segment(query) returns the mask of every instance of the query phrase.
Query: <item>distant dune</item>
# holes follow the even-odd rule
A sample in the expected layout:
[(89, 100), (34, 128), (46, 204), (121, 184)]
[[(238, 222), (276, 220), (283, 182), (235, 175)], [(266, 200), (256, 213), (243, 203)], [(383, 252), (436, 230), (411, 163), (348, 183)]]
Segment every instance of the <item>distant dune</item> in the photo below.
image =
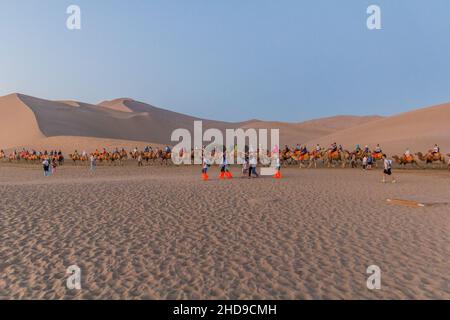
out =
[(163, 109), (128, 98), (123, 98), (102, 102), (96, 105), (75, 101), (51, 101), (20, 94), (12, 94), (0, 98), (0, 148), (7, 149), (23, 147), (41, 149), (61, 149), (66, 152), (72, 152), (74, 148), (90, 151), (104, 147), (112, 148), (119, 147), (174, 144), (170, 140), (172, 131), (178, 128), (193, 130), (193, 121), (203, 120), (203, 129), (216, 128), (220, 130), (241, 128), (270, 129), (280, 129), (280, 144), (293, 145), (297, 143), (312, 145), (319, 143), (326, 146), (335, 141), (348, 149), (352, 149), (357, 143), (374, 145), (379, 142), (387, 152), (399, 153), (408, 147), (415, 151), (425, 151), (435, 143), (441, 144), (445, 150), (450, 150), (450, 104), (426, 108), (390, 117), (343, 115), (295, 123), (253, 120), (235, 123), (203, 119)]
[(450, 103), (436, 106), (420, 109), (385, 118), (344, 129), (329, 135), (311, 139), (308, 143), (312, 145), (319, 143), (323, 145), (328, 145), (334, 142), (343, 144), (345, 148), (353, 149), (356, 144), (360, 144), (362, 147), (366, 144), (372, 147), (379, 143), (386, 152), (391, 154), (396, 153), (403, 153), (408, 147), (413, 152), (421, 151), (424, 152), (432, 148), (435, 143), (438, 143), (444, 151), (450, 152)]
[(0, 98), (0, 148), (8, 148), (32, 142), (45, 137), (40, 129), (34, 113), (26, 104), (24, 104), (17, 94), (12, 94)]

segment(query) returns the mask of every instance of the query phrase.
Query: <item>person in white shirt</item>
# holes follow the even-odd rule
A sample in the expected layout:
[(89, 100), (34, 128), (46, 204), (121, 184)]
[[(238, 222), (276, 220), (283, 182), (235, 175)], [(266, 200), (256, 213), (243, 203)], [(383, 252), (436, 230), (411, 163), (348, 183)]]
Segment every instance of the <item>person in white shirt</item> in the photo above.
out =
[(95, 171), (96, 167), (96, 157), (92, 154), (90, 157), (90, 167), (91, 171)]
[(375, 153), (381, 153), (382, 151), (382, 150), (379, 144), (377, 144), (376, 148), (374, 150)]
[(208, 158), (209, 157), (204, 156), (203, 158), (202, 171), (202, 177), (204, 181), (207, 181), (208, 179), (209, 178), (207, 173), (210, 166), (210, 162)]
[(392, 183), (396, 183), (396, 180), (392, 174), (392, 160), (388, 159), (387, 158), (385, 154), (383, 154), (383, 161), (384, 167), (383, 174), (383, 178), (382, 182), (384, 183), (386, 182), (386, 178), (390, 176), (391, 178), (392, 176)]
[(316, 149), (315, 149), (318, 154), (321, 150), (321, 147), (318, 143), (316, 146)]
[(252, 176), (252, 174), (256, 177), (258, 177), (259, 176), (256, 170), (257, 164), (257, 156), (256, 152), (252, 151), (254, 152), (250, 152), (249, 157), (249, 180)]
[(281, 162), (278, 156), (275, 161), (275, 168), (276, 172), (274, 176), (274, 178), (280, 179), (281, 177)]
[(409, 149), (406, 150), (404, 155), (407, 157), (410, 157), (411, 155), (411, 153)]
[(433, 149), (433, 153), (436, 154), (440, 153), (440, 148), (436, 143)]
[(49, 159), (44, 159), (44, 161), (42, 163), (44, 172), (44, 176), (46, 177), (50, 175), (50, 164), (48, 160)]

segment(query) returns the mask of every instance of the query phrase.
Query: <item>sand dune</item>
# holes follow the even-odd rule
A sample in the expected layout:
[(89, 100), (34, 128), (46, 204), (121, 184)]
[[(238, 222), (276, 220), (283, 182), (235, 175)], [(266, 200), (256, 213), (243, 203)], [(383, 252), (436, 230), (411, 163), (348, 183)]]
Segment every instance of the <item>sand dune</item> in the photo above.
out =
[(376, 116), (334, 116), (336, 117), (331, 117), (307, 121), (300, 123), (273, 122), (265, 121), (249, 121), (242, 125), (243, 128), (250, 128), (261, 129), (265, 128), (270, 129), (280, 129), (280, 141), (282, 145), (287, 144), (287, 145), (304, 144), (308, 141), (320, 137), (327, 136), (340, 130), (352, 127), (361, 124), (382, 119), (382, 117)]
[(0, 148), (7, 148), (29, 143), (33, 143), (37, 139), (44, 138), (45, 136), (39, 127), (38, 122), (34, 114), (27, 105), (23, 103), (17, 94), (11, 94), (1, 98), (0, 103)]
[(381, 119), (339, 131), (327, 136), (320, 137), (309, 141), (310, 144), (319, 143), (323, 145), (328, 145), (334, 142), (342, 144), (348, 149), (352, 149), (357, 144), (368, 144), (373, 147), (379, 142), (384, 150), (389, 153), (403, 153), (407, 147), (414, 151), (427, 151), (436, 143), (440, 144), (444, 151), (450, 151), (450, 103), (440, 105), (421, 109), (420, 109)]
[(149, 144), (175, 144), (170, 140), (172, 131), (178, 128), (193, 130), (193, 121), (203, 120), (203, 129), (216, 128), (220, 130), (241, 128), (270, 129), (280, 129), (280, 144), (294, 145), (298, 143), (312, 145), (319, 143), (326, 146), (335, 141), (352, 150), (357, 143), (373, 145), (380, 143), (387, 153), (401, 153), (408, 147), (414, 151), (426, 151), (435, 143), (439, 143), (446, 150), (450, 150), (450, 104), (446, 104), (417, 110), (390, 117), (368, 116), (364, 117), (352, 116), (338, 116), (319, 119), (298, 123), (253, 120), (235, 123), (203, 119), (163, 109), (128, 98), (123, 98), (102, 102), (98, 106), (77, 101), (50, 101), (20, 94), (14, 94), (0, 98), (0, 147), (5, 149), (22, 146), (46, 146), (57, 142), (57, 137), (67, 137), (60, 148), (64, 149), (69, 146), (63, 144), (68, 142), (84, 147), (90, 142), (94, 143), (90, 149), (102, 142), (109, 145), (136, 144), (136, 142)]
[[(299, 123), (272, 122), (255, 120), (235, 123), (203, 119), (163, 109), (128, 98), (122, 98), (103, 102), (98, 105), (94, 105), (72, 100), (62, 101), (53, 101), (41, 99), (21, 94), (16, 94), (11, 96), (0, 98), (0, 113), (5, 121), (11, 119), (27, 128), (33, 128), (29, 131), (23, 130), (11, 131), (7, 125), (2, 126), (3, 130), (8, 131), (9, 135), (3, 134), (0, 138), (0, 146), (5, 149), (23, 146), (28, 146), (36, 148), (40, 146), (49, 146), (58, 141), (56, 138), (49, 140), (43, 138), (62, 137), (70, 137), (61, 142), (61, 150), (69, 146), (64, 143), (69, 142), (83, 147), (91, 140), (94, 144), (92, 150), (103, 139), (109, 141), (108, 145), (122, 145), (126, 140), (135, 145), (134, 141), (157, 144), (173, 144), (170, 140), (171, 133), (178, 128), (185, 128), (192, 131), (194, 120), (203, 120), (203, 129), (216, 128), (220, 130), (241, 128), (270, 129), (280, 129), (281, 144), (290, 144), (303, 143), (308, 140), (327, 135), (344, 128), (368, 121), (373, 121), (377, 117), (364, 117), (342, 116), (321, 119)], [(16, 108), (10, 103), (11, 99), (20, 107)], [(75, 137), (80, 137), (78, 142)], [(16, 139), (19, 133), (20, 139)]]

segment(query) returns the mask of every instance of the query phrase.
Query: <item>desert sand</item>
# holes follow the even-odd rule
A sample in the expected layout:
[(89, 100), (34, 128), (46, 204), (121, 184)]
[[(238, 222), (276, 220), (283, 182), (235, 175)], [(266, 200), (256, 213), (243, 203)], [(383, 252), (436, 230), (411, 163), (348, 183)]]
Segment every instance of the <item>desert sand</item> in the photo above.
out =
[[(272, 178), (216, 180), (217, 168), (211, 168), (212, 181), (201, 181), (198, 167), (99, 167), (93, 175), (84, 167), (61, 166), (53, 177), (44, 178), (39, 167), (30, 166), (2, 165), (0, 169), (1, 214), (0, 251), (0, 299), (267, 299), (450, 299), (449, 273), (450, 263), (450, 175), (444, 171), (396, 171), (398, 184), (381, 184), (380, 172), (345, 169), (302, 170), (297, 168), (284, 169), (281, 181)], [(82, 289), (78, 291), (65, 289), (66, 268), (74, 263), (82, 269)], [(382, 271), (382, 288), (374, 291), (366, 289), (366, 267), (377, 264)], [(424, 202), (426, 207), (414, 208), (389, 204), (387, 198), (397, 198)], [(238, 168), (233, 168), (234, 175), (239, 176)]]

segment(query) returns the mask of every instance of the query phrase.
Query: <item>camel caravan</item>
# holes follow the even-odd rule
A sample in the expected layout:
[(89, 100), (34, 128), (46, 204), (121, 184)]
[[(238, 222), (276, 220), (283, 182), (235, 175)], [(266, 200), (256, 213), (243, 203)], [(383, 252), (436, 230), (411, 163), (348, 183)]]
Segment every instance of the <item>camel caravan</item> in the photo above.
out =
[[(282, 166), (298, 166), (299, 168), (338, 167), (344, 168), (371, 167), (377, 168), (383, 160), (383, 152), (379, 144), (372, 150), (367, 146), (361, 148), (358, 144), (353, 151), (346, 150), (340, 145), (334, 143), (328, 148), (324, 148), (317, 144), (311, 151), (306, 146), (297, 144), (294, 148), (286, 145), (283, 149), (276, 149)], [(67, 156), (71, 160), (73, 165), (88, 165), (93, 158), (100, 164), (115, 166), (121, 166), (130, 161), (137, 162), (138, 166), (151, 165), (172, 165), (172, 149), (168, 146), (162, 149), (148, 146), (141, 150), (135, 148), (129, 152), (123, 148), (110, 151), (103, 147), (102, 151), (97, 150), (91, 153), (75, 151)], [(418, 152), (413, 154), (408, 148), (402, 156), (393, 155), (392, 159), (402, 168), (442, 168), (447, 167), (450, 171), (450, 160), (446, 163), (446, 156), (450, 158), (450, 154), (444, 155), (440, 150), (440, 146), (436, 145), (426, 153)], [(8, 154), (0, 149), (0, 162), (39, 164), (45, 159), (55, 161), (62, 166), (65, 159), (61, 151), (31, 151), (23, 149), (19, 152), (15, 150)], [(188, 150), (180, 149), (178, 157), (189, 157), (193, 160), (197, 152), (203, 155), (204, 149)], [(230, 148), (229, 157), (238, 158), (236, 147)], [(275, 150), (265, 152), (269, 158)]]
[(43, 161), (47, 159), (48, 160), (57, 162), (59, 165), (63, 165), (65, 160), (63, 155), (61, 151), (48, 151), (40, 152), (42, 151), (31, 150), (31, 151), (23, 149), (22, 151), (17, 151), (15, 150), (8, 155), (2, 150), (0, 150), (0, 161), (17, 162), (17, 163), (24, 162), (30, 164), (39, 164)]

